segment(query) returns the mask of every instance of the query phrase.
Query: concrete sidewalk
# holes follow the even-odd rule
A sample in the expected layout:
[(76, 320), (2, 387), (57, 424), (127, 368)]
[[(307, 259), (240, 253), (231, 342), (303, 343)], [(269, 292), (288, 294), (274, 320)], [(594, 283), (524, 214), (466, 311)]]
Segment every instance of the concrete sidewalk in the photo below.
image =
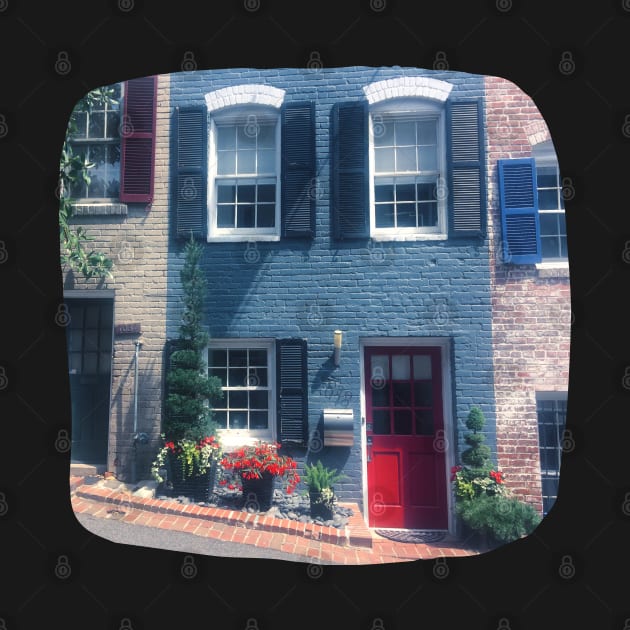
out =
[(113, 519), (126, 523), (188, 533), (202, 537), (266, 549), (265, 557), (273, 559), (278, 557), (274, 552), (294, 555), (297, 562), (308, 558), (312, 563), (353, 565), (386, 563), (449, 557), (477, 555), (480, 551), (468, 548), (460, 542), (448, 537), (438, 543), (422, 544), (393, 542), (378, 535), (366, 525), (357, 504), (341, 504), (352, 509), (353, 513), (344, 529), (272, 517), (263, 513), (251, 513), (195, 504), (182, 504), (175, 501), (154, 499), (153, 482), (140, 482), (132, 486), (112, 479), (106, 480), (99, 476), (71, 477), (70, 482), (72, 508), (76, 514), (86, 514), (98, 518)]

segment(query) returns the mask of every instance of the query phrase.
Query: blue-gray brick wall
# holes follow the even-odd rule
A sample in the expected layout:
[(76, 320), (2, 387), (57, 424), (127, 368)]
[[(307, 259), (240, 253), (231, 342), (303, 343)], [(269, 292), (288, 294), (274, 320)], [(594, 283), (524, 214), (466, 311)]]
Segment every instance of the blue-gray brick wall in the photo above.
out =
[[(473, 238), (410, 242), (336, 241), (332, 233), (329, 192), (331, 136), (330, 132), (331, 108), (335, 102), (364, 99), (363, 86), (375, 81), (404, 76), (429, 76), (453, 83), (452, 96), (483, 97), (483, 76), (407, 68), (354, 67), (343, 69), (233, 69), (171, 74), (171, 106), (201, 105), (207, 92), (239, 84), (262, 83), (286, 90), (285, 102), (311, 100), (315, 101), (317, 166), (316, 236), (312, 239), (284, 239), (279, 242), (235, 243), (204, 243), (203, 263), (209, 282), (205, 309), (209, 333), (216, 338), (263, 337), (279, 338), (302, 337), (308, 340), (309, 402), (309, 425), (312, 432), (319, 428), (324, 407), (351, 407), (355, 417), (354, 446), (350, 448), (328, 447), (314, 454), (296, 448), (293, 453), (300, 461), (322, 459), (326, 464), (342, 469), (349, 479), (337, 486), (341, 500), (362, 501), (362, 476), (359, 338), (376, 337), (450, 337), (452, 406), (457, 435), (446, 435), (450, 448), (463, 449), (464, 422), (471, 406), (480, 405), (486, 417), (487, 442), (496, 454), (491, 333), (491, 305), (488, 242)], [(183, 243), (171, 235), (169, 247), (167, 337), (177, 337), (181, 314), (179, 274), (183, 260)], [(332, 368), (333, 330), (340, 328), (344, 334), (340, 367)]]

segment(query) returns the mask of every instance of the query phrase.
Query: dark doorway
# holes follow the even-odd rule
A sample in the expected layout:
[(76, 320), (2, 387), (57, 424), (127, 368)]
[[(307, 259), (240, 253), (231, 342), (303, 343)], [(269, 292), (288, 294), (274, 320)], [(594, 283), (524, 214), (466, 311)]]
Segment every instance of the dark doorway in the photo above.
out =
[(65, 300), (70, 317), (70, 322), (67, 329), (67, 342), (72, 418), (71, 440), (72, 438), (71, 457), (73, 462), (97, 465), (105, 465), (107, 460), (113, 333), (113, 299), (73, 298)]

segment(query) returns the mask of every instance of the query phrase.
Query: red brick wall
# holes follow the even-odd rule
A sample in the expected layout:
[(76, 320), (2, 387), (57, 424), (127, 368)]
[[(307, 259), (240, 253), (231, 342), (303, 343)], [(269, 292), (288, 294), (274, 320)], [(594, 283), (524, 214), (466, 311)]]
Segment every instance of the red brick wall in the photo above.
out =
[(501, 256), (501, 229), (497, 177), (497, 159), (530, 157), (534, 145), (549, 138), (549, 132), (534, 102), (513, 83), (497, 77), (486, 77), (486, 115), (489, 186), (488, 196), (489, 210), (488, 230), (491, 244), (491, 267), (495, 385), (497, 417), (497, 447), (498, 465), (506, 474), (506, 482), (513, 491), (542, 511), (536, 406), (536, 391), (568, 391), (570, 327), (570, 289), (567, 269), (540, 269), (533, 265), (505, 265)]

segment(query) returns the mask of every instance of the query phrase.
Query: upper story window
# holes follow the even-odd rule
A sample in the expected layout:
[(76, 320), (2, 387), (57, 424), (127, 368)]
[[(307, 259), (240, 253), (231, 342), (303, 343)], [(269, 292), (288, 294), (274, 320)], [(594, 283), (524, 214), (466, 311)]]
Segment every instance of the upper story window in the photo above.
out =
[(396, 235), (446, 234), (446, 213), (444, 196), (437, 194), (444, 175), (445, 161), (443, 107), (439, 104), (405, 99), (384, 104), (371, 110), (370, 117), (370, 157), (372, 177), (370, 231), (372, 235)]
[(81, 112), (76, 115), (77, 131), (68, 138), (74, 154), (80, 156), (83, 161), (95, 165), (88, 170), (90, 182), (78, 181), (71, 187), (70, 196), (75, 199), (91, 199), (118, 200), (120, 195), (121, 165), (121, 139), (120, 135), (122, 87), (120, 83), (112, 86), (114, 91), (112, 98), (117, 102), (94, 107), (90, 112)]
[(531, 157), (507, 159), (499, 159), (497, 164), (499, 196), (502, 228), (502, 261), (509, 264), (542, 264), (552, 267), (567, 266), (567, 237), (561, 179), (556, 155), (550, 140), (534, 146)]
[(209, 202), (210, 216), (210, 237), (280, 236), (280, 161), (279, 157), (280, 137), (280, 126), (276, 109), (260, 107), (232, 107), (228, 111), (215, 113), (211, 118), (210, 143)]
[(331, 114), (331, 201), (335, 239), (417, 240), (476, 239), (486, 237), (485, 159), (483, 121), (483, 97), (465, 94), (451, 94), (454, 84), (425, 76), (403, 76), (371, 83), (363, 87), (365, 98), (334, 103)]
[(536, 164), (536, 171), (541, 247), (542, 260), (567, 260), (567, 242), (564, 204), (561, 180), (557, 158), (550, 139), (533, 147), (533, 154)]

